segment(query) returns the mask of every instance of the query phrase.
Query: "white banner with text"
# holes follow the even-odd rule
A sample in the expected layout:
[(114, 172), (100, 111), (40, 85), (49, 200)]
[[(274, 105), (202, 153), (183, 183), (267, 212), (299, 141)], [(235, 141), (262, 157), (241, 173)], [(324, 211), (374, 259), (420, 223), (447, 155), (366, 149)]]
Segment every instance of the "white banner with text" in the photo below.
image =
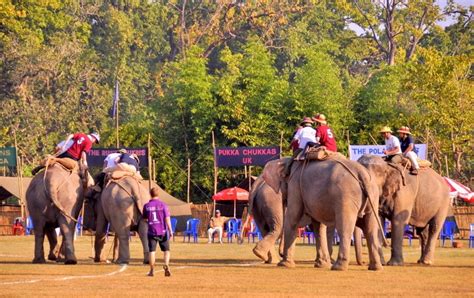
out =
[[(386, 147), (383, 145), (350, 145), (349, 148), (350, 159), (357, 161), (362, 155), (366, 154), (370, 154), (374, 155), (383, 156), (383, 151)], [(413, 150), (417, 153), (418, 158), (426, 160), (427, 156), (427, 144), (415, 144), (415, 149)]]

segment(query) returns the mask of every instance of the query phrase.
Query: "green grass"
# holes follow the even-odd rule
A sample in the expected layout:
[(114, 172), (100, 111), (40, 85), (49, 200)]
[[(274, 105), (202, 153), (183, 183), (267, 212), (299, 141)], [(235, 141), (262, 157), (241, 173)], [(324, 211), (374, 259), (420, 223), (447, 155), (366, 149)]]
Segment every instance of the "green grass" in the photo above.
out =
[[(404, 246), (406, 267), (384, 267), (384, 271), (376, 272), (368, 271), (366, 266), (357, 266), (353, 256), (348, 272), (337, 272), (312, 267), (315, 254), (314, 247), (298, 243), (295, 255), (298, 267), (292, 269), (280, 268), (274, 265), (261, 264), (251, 251), (253, 244), (206, 244), (202, 238), (199, 244), (183, 243), (180, 236), (171, 245), (171, 264), (172, 276), (166, 279), (160, 270), (153, 278), (145, 277), (149, 267), (142, 264), (141, 246), (138, 238), (133, 238), (131, 245), (132, 262), (120, 272), (121, 267), (113, 264), (94, 264), (92, 258), (91, 240), (89, 236), (79, 237), (76, 241), (76, 251), (79, 262), (76, 266), (67, 266), (50, 262), (46, 264), (30, 264), (33, 257), (34, 238), (29, 236), (23, 237), (0, 237), (0, 296), (136, 296), (141, 295), (152, 296), (208, 296), (212, 295), (237, 296), (347, 296), (436, 296), (474, 296), (474, 249), (464, 248), (437, 248), (436, 252), (435, 265), (428, 267), (415, 264), (419, 256), (418, 240), (413, 242), (413, 247)], [(157, 252), (157, 269), (161, 269), (161, 252)], [(389, 249), (385, 249), (385, 257), (389, 259)], [(368, 259), (366, 248), (364, 248), (364, 259)], [(105, 249), (109, 251), (110, 241)]]

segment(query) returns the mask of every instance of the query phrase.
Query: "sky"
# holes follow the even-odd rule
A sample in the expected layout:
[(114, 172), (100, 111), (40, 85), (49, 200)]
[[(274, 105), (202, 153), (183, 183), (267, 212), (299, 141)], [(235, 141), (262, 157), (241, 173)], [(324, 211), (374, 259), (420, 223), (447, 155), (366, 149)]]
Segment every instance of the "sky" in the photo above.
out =
[[(446, 19), (437, 23), (441, 26), (444, 27), (448, 26), (452, 24), (456, 21), (457, 16), (455, 15), (455, 16), (450, 18), (446, 18)], [(455, 0), (454, 2), (467, 8), (470, 6), (474, 6), (474, 0)], [(349, 24), (349, 28), (354, 31), (359, 35), (364, 33), (364, 30), (362, 29), (358, 26), (354, 24)], [(441, 8), (442, 9), (446, 6), (447, 0), (436, 0), (436, 2)]]

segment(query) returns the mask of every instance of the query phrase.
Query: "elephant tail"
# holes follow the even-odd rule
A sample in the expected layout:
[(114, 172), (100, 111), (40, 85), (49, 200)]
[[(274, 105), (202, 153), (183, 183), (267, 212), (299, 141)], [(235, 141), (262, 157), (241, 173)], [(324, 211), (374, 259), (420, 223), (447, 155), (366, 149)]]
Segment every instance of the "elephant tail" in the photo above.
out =
[(244, 227), (246, 227), (247, 226), (252, 214), (253, 206), (255, 199), (261, 188), (265, 185), (265, 181), (262, 176), (259, 176), (252, 186), (252, 189), (249, 195), (249, 201), (248, 210), (245, 221), (242, 223), (239, 236), (239, 243), (243, 243), (243, 239)]
[[(48, 167), (47, 165), (44, 174), (43, 179), (44, 189), (46, 196), (50, 198), (54, 205), (63, 215), (71, 220), (76, 223), (79, 221), (75, 218), (65, 210), (58, 198), (58, 193), (60, 188), (63, 184), (67, 182), (67, 180), (71, 178), (72, 172), (69, 172), (69, 176), (65, 177), (63, 175), (59, 176), (53, 174), (56, 172), (48, 171)], [(64, 179), (60, 179), (61, 176)]]

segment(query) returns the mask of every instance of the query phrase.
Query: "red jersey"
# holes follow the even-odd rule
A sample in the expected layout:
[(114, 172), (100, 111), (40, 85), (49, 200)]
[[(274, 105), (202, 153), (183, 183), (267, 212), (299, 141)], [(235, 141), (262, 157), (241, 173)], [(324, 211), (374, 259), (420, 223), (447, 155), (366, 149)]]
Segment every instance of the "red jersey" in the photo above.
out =
[(324, 146), (329, 150), (335, 152), (337, 152), (337, 147), (333, 132), (332, 131), (327, 125), (321, 125), (316, 128), (316, 137), (319, 138), (319, 143), (323, 146)]
[(80, 159), (83, 151), (87, 153), (89, 152), (92, 147), (93, 143), (87, 135), (83, 133), (78, 133), (74, 134), (72, 139), (74, 142), (71, 146), (67, 151), (68, 154), (77, 159)]

